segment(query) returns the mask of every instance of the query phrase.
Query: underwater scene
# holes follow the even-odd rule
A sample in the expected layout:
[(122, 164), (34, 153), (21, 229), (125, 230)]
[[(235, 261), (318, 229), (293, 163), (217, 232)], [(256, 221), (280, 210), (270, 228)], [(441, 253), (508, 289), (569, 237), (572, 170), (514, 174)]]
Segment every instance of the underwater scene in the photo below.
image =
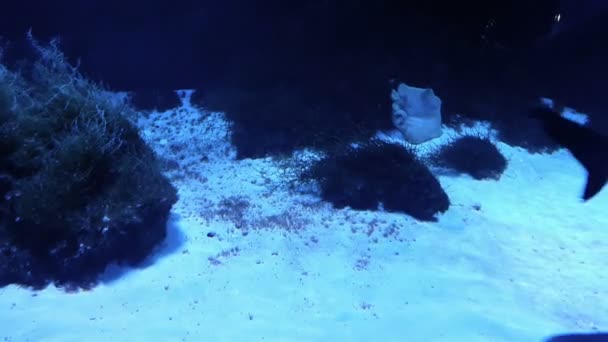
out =
[(392, 0), (258, 0), (34, 1), (5, 3), (0, 10), (0, 342), (67, 341), (538, 341), (563, 342), (608, 341), (608, 95), (608, 2), (601, 0), (424, 1)]

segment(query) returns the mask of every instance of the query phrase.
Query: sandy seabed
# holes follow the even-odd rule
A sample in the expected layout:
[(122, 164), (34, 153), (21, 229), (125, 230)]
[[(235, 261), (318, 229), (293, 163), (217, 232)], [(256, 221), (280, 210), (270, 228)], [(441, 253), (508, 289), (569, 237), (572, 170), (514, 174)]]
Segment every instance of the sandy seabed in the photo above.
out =
[[(182, 151), (192, 159), (187, 173), (169, 175), (181, 194), (168, 224), (168, 239), (146, 263), (137, 269), (109, 268), (99, 286), (89, 291), (66, 293), (51, 286), (39, 292), (10, 285), (0, 290), (0, 341), (462, 341), (540, 341), (550, 335), (563, 332), (608, 330), (608, 280), (605, 272), (608, 261), (608, 191), (583, 204), (579, 199), (586, 173), (565, 150), (549, 155), (531, 155), (523, 150), (498, 143), (510, 166), (499, 181), (476, 181), (466, 176), (438, 175), (453, 204), (449, 210), (438, 217), (438, 222), (418, 222), (403, 214), (333, 209), (310, 193), (292, 191), (281, 185), (281, 170), (271, 159), (237, 160), (221, 130), (226, 128), (217, 115), (182, 107), (180, 119), (204, 115), (207, 127), (186, 135), (183, 124), (168, 125), (172, 117), (158, 113), (141, 122), (143, 135), (162, 154), (168, 145), (181, 141), (190, 145)], [(202, 163), (194, 148), (211, 151)]]

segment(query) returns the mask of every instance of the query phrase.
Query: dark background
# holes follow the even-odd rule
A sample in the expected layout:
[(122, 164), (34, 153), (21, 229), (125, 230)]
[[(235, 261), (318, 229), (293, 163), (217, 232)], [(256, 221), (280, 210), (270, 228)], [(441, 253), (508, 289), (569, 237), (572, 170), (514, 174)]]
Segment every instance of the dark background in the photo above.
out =
[[(443, 101), (444, 121), (453, 124), (472, 117), (491, 120), (501, 131), (503, 140), (536, 151), (552, 146), (526, 112), (538, 97), (545, 96), (589, 114), (596, 129), (608, 132), (608, 120), (604, 112), (606, 105), (607, 7), (602, 0), (406, 1), (317, 0), (285, 1), (272, 0), (172, 1), (35, 1), (4, 3), (0, 15), (0, 35), (5, 41), (5, 62), (10, 63), (26, 56), (25, 35), (30, 27), (35, 37), (42, 40), (59, 36), (62, 49), (72, 60), (81, 59), (81, 70), (90, 77), (105, 82), (111, 89), (136, 91), (136, 103), (141, 107), (162, 106), (171, 90), (179, 88), (199, 88), (202, 104), (212, 109), (224, 110), (235, 123), (233, 140), (241, 157), (253, 157), (271, 153), (289, 152), (293, 148), (309, 145), (324, 146), (339, 140), (372, 135), (375, 130), (390, 127), (390, 89), (400, 82), (422, 87), (431, 87)], [(561, 14), (561, 22), (555, 23), (556, 14)]]

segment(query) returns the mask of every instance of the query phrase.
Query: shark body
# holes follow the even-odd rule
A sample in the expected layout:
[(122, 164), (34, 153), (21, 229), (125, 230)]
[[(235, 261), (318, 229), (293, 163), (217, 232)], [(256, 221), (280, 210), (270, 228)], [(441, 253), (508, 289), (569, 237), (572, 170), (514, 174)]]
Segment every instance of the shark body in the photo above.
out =
[(557, 143), (568, 150), (587, 171), (587, 181), (582, 196), (582, 200), (587, 201), (592, 198), (601, 191), (608, 181), (608, 136), (602, 134), (590, 128), (563, 117), (555, 110), (546, 106), (539, 106), (533, 110), (532, 115), (541, 121), (544, 131)]

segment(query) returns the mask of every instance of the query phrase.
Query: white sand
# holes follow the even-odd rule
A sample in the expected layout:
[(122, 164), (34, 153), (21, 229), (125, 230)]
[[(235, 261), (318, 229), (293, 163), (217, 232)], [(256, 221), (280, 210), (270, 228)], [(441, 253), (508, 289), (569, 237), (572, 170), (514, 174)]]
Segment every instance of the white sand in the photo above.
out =
[[(279, 168), (270, 159), (236, 161), (219, 113), (197, 122), (200, 112), (183, 107), (176, 115), (156, 114), (141, 122), (145, 137), (162, 155), (185, 156), (182, 165), (190, 171), (168, 173), (181, 194), (169, 224), (169, 237), (158, 253), (139, 269), (111, 268), (104, 277), (104, 282), (91, 291), (68, 294), (51, 287), (39, 292), (12, 286), (0, 289), (0, 341), (534, 341), (541, 341), (544, 337), (559, 332), (608, 330), (608, 280), (605, 273), (608, 261), (608, 189), (586, 204), (578, 199), (584, 180), (584, 171), (565, 150), (551, 155), (529, 155), (522, 150), (499, 144), (511, 163), (500, 181), (476, 181), (466, 176), (439, 176), (453, 204), (437, 223), (421, 223), (401, 214), (336, 210), (309, 194), (297, 194), (281, 185)], [(241, 210), (233, 206), (219, 216), (220, 200), (236, 195), (251, 204)], [(182, 146), (180, 152), (171, 152), (170, 145)], [(206, 237), (209, 231), (217, 232), (217, 237)]]

